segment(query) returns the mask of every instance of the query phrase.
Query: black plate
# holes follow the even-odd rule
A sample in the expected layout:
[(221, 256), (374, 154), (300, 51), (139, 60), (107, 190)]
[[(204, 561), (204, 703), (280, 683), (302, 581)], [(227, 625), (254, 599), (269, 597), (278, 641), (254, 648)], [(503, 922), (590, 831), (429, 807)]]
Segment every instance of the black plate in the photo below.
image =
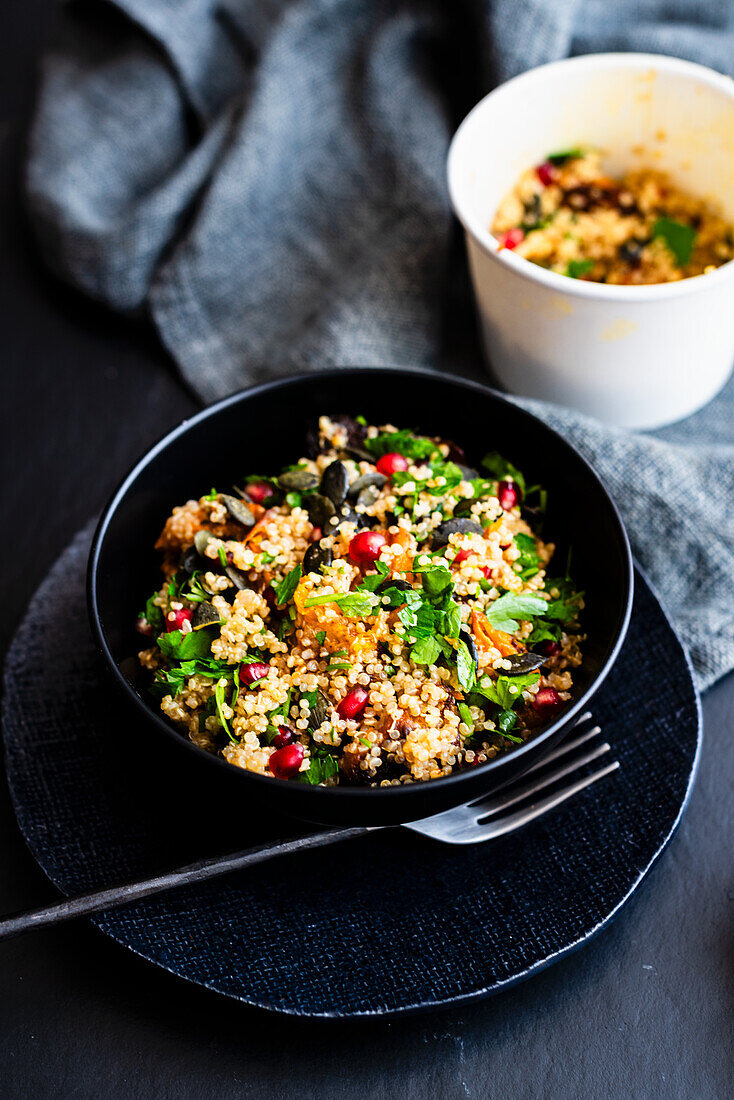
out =
[[(354, 843), (283, 860), (195, 889), (186, 889), (94, 919), (103, 931), (139, 955), (185, 979), (263, 1008), (306, 1016), (391, 1015), (479, 998), (529, 976), (587, 942), (617, 914), (669, 840), (688, 798), (699, 751), (700, 719), (689, 663), (663, 611), (639, 574), (630, 631), (617, 663), (592, 705), (621, 769), (518, 834), (472, 848), (445, 847), (398, 829)], [(283, 834), (283, 824), (237, 800), (222, 800), (218, 770), (201, 769), (196, 758), (173, 752), (137, 714), (121, 713), (99, 666), (86, 621), (82, 586), (89, 535), (80, 537), (57, 564), (35, 598), (8, 656), (4, 725), (8, 777), (20, 827), (37, 861), (64, 894), (94, 889)]]
[[(89, 563), (89, 605), (91, 622), (103, 656), (129, 699), (173, 744), (183, 747), (200, 761), (202, 769), (217, 770), (231, 789), (230, 798), (260, 798), (266, 808), (302, 819), (335, 824), (384, 824), (421, 818), (469, 800), (525, 769), (557, 741), (568, 721), (586, 706), (614, 662), (627, 629), (632, 597), (632, 569), (629, 545), (620, 517), (597, 475), (575, 449), (542, 422), (483, 385), (422, 371), (348, 368), (269, 383), (232, 396), (189, 419), (154, 446), (125, 479), (105, 511), (96, 533)], [(276, 470), (306, 453), (306, 429), (320, 414), (361, 413), (376, 424), (390, 422), (454, 440), (465, 448), (469, 464), (478, 464), (487, 450), (497, 450), (523, 470), (530, 483), (542, 483), (549, 492), (544, 536), (557, 544), (556, 566), (563, 570), (569, 546), (573, 547), (573, 575), (586, 597), (584, 664), (575, 674), (576, 697), (559, 718), (522, 747), (487, 764), (429, 783), (382, 789), (320, 788), (262, 777), (237, 768), (193, 745), (149, 700), (130, 658), (141, 646), (133, 624), (146, 596), (159, 584), (158, 559), (152, 547), (172, 506), (208, 492), (213, 485), (223, 491), (248, 472), (264, 473)]]

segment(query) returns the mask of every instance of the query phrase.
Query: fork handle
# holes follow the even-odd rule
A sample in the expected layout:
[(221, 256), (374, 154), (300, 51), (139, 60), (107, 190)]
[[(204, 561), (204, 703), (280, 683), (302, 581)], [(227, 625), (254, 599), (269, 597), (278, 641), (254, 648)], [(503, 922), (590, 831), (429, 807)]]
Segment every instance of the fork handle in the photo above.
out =
[(274, 841), (224, 856), (206, 859), (155, 877), (65, 899), (51, 905), (26, 911), (0, 919), (0, 940), (8, 939), (27, 931), (45, 927), (80, 916), (84, 916), (111, 909), (183, 886), (200, 883), (283, 855), (333, 844), (365, 835), (375, 830), (369, 827), (353, 827), (330, 830), (283, 841)]

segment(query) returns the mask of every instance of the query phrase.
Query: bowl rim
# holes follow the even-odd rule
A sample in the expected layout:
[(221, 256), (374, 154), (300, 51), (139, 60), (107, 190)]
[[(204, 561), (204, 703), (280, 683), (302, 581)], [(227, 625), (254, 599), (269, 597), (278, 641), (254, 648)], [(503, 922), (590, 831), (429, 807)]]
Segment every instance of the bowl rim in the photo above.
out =
[(730, 260), (713, 271), (671, 282), (633, 286), (597, 283), (574, 279), (543, 268), (515, 254), (511, 249), (503, 248), (481, 219), (467, 212), (461, 198), (464, 174), (459, 169), (459, 149), (474, 118), (484, 112), (490, 100), (495, 103), (509, 95), (520, 84), (542, 86), (546, 78), (568, 68), (597, 70), (601, 68), (646, 70), (652, 67), (703, 82), (734, 102), (734, 80), (704, 65), (663, 54), (619, 52), (580, 55), (550, 62), (523, 72), (496, 87), (475, 104), (459, 125), (450, 143), (447, 160), (447, 179), (450, 202), (456, 216), (466, 231), (485, 254), (526, 280), (572, 297), (612, 302), (639, 303), (691, 295), (715, 289), (722, 282), (734, 277), (734, 260)]
[(98, 575), (100, 559), (107, 533), (118, 507), (141, 473), (172, 443), (187, 433), (190, 428), (218, 415), (222, 411), (259, 395), (306, 382), (320, 384), (330, 379), (341, 379), (346, 374), (383, 372), (412, 376), (445, 383), (486, 396), (518, 411), (534, 425), (556, 436), (558, 440), (589, 473), (606, 504), (616, 525), (623, 562), (623, 607), (607, 656), (600, 670), (579, 698), (553, 722), (544, 727), (539, 734), (512, 751), (471, 769), (465, 769), (434, 780), (385, 788), (336, 786), (331, 788), (305, 784), (297, 784), (299, 795), (304, 801), (311, 797), (316, 815), (316, 799), (320, 797), (360, 805), (371, 800), (418, 800), (422, 792), (440, 787), (444, 790), (481, 775), (489, 775), (511, 755), (514, 759), (531, 753), (577, 716), (602, 684), (615, 662), (626, 636), (631, 615), (634, 591), (633, 561), (627, 532), (616, 505), (598, 474), (580, 452), (557, 431), (498, 391), (477, 381), (424, 368), (408, 367), (325, 367), (306, 373), (286, 375), (239, 390), (185, 418), (167, 432), (136, 461), (114, 491), (103, 509), (92, 539), (88, 559), (86, 585), (88, 614), (94, 640), (114, 678), (141, 714), (184, 748), (242, 778), (261, 786), (264, 795), (275, 783), (280, 791), (293, 790), (292, 782), (238, 768), (230, 764), (220, 755), (207, 752), (182, 734), (139, 695), (118, 666), (106, 637), (98, 604)]

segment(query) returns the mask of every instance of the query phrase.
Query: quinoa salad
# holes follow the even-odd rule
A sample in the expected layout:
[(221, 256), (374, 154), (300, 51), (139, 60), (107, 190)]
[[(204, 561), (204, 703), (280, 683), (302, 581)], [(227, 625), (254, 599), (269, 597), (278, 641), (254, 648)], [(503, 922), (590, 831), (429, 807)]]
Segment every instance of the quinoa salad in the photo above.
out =
[(612, 284), (659, 284), (711, 272), (734, 257), (733, 229), (709, 203), (678, 190), (664, 173), (648, 168), (631, 171), (621, 180), (611, 178), (601, 169), (599, 152), (580, 148), (550, 153), (541, 164), (524, 172), (511, 192), (502, 200), (490, 228), (502, 247), (514, 250), (518, 255), (538, 265), (568, 277)]
[(511, 751), (558, 714), (573, 693), (573, 670), (581, 664), (583, 598), (568, 575), (568, 566), (550, 570), (555, 546), (541, 539), (547, 494), (496, 452), (487, 453), (478, 470), (470, 467), (459, 445), (388, 425), (379, 428), (348, 416), (322, 416), (310, 435), (308, 456), (274, 476), (238, 477), (239, 486), (212, 492), (174, 508), (155, 546), (162, 552), (163, 585), (149, 597), (136, 625), (149, 644), (139, 655), (162, 711), (198, 746), (223, 756), (230, 764), (267, 776), (320, 785), (388, 786), (436, 779)]

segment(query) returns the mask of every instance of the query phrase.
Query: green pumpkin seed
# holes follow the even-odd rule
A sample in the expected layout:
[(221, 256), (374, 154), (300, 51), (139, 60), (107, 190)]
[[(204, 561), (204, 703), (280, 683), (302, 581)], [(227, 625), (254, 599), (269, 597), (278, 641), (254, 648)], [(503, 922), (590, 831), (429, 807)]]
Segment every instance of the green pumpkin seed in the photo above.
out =
[(230, 516), (237, 522), (247, 527), (253, 526), (255, 522), (255, 518), (250, 508), (241, 500), (235, 497), (225, 494), (221, 494), (220, 499)]

